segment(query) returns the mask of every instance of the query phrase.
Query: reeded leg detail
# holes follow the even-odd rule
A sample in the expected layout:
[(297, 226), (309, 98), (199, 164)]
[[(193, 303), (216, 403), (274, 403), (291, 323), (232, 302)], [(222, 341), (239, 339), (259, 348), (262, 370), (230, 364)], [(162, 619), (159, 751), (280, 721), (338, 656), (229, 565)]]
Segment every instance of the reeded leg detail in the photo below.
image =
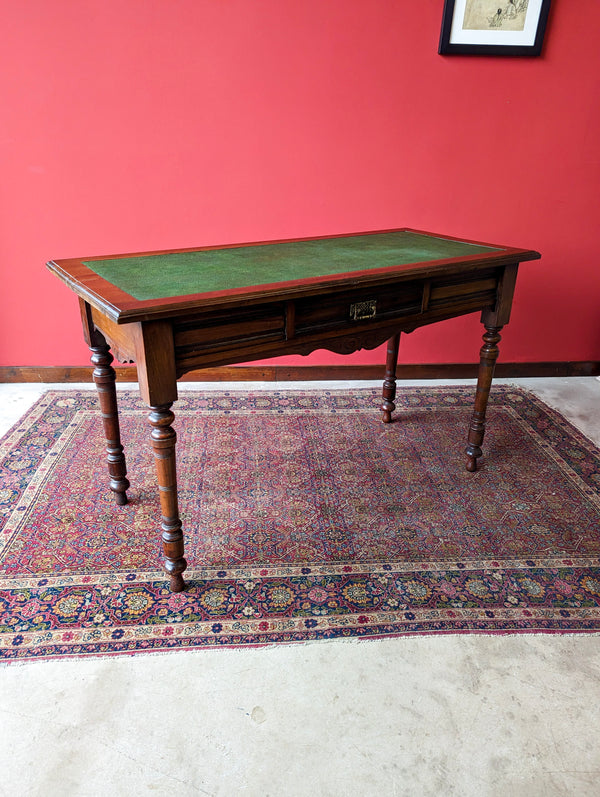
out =
[(114, 359), (107, 344), (96, 341), (99, 345), (89, 347), (92, 353), (91, 361), (95, 365), (93, 376), (99, 398), (103, 423), (107, 444), (107, 457), (110, 480), (110, 489), (113, 491), (117, 505), (125, 505), (127, 501), (126, 490), (131, 486), (126, 476), (127, 472), (125, 458), (121, 444), (116, 391), (115, 385), (116, 375), (111, 363)]
[(469, 472), (477, 471), (477, 460), (482, 454), (481, 446), (483, 442), (485, 431), (485, 422), (488, 400), (496, 361), (499, 353), (498, 344), (501, 339), (500, 333), (502, 326), (495, 327), (486, 325), (486, 332), (483, 336), (484, 344), (480, 351), (480, 361), (474, 408), (469, 428), (466, 452), (467, 456), (466, 467)]
[(387, 347), (386, 368), (382, 394), (383, 402), (381, 408), (383, 412), (383, 423), (389, 423), (392, 421), (392, 414), (395, 409), (395, 405), (394, 401), (396, 394), (396, 371), (399, 347), (400, 333), (389, 339)]
[(164, 556), (164, 568), (170, 579), (170, 591), (179, 592), (185, 589), (185, 583), (182, 574), (188, 565), (184, 557), (184, 541), (178, 507), (175, 452), (176, 440), (176, 433), (171, 426), (175, 417), (171, 410), (172, 403), (151, 407), (149, 420), (152, 427), (151, 438), (156, 465), (159, 487), (162, 518), (162, 536)]

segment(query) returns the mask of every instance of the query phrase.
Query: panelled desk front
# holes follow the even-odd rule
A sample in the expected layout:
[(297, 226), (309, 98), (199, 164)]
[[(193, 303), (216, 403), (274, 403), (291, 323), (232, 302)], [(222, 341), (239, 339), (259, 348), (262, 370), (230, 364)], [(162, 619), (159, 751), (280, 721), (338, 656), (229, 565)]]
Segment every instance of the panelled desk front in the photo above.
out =
[(184, 543), (178, 508), (172, 404), (177, 400), (177, 379), (193, 369), (244, 362), (285, 354), (306, 354), (321, 347), (342, 354), (388, 342), (382, 409), (384, 422), (390, 422), (394, 407), (396, 367), (400, 332), (479, 310), (485, 327), (473, 413), (468, 432), (466, 468), (475, 471), (485, 431), (485, 416), (501, 330), (509, 319), (519, 263), (541, 257), (534, 251), (473, 242), (406, 229), (322, 238), (52, 261), (47, 266), (79, 296), (84, 335), (91, 351), (107, 443), (110, 486), (118, 504), (126, 504), (129, 485), (120, 434), (112, 351), (118, 360), (136, 362), (142, 399), (150, 406), (151, 441), (156, 462), (161, 504), (165, 567), (172, 592), (184, 589)]

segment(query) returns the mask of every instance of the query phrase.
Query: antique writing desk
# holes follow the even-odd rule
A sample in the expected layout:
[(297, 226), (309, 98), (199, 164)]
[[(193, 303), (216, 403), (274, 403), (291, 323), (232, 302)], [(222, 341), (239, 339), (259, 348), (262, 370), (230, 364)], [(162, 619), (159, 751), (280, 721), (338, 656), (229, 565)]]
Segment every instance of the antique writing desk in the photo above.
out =
[(47, 266), (79, 296), (84, 335), (91, 350), (107, 442), (110, 485), (118, 504), (126, 504), (129, 485), (120, 437), (112, 349), (118, 360), (136, 362), (142, 399), (150, 406), (151, 440), (156, 461), (161, 505), (165, 567), (172, 591), (183, 590), (186, 563), (178, 508), (172, 404), (177, 398), (177, 379), (193, 369), (236, 363), (285, 354), (306, 354), (320, 347), (345, 354), (361, 348), (374, 348), (388, 339), (386, 371), (383, 387), (383, 422), (390, 422), (394, 407), (396, 367), (400, 332), (479, 310), (485, 327), (473, 413), (468, 432), (467, 470), (475, 471), (485, 430), (485, 415), (502, 326), (508, 323), (519, 262), (540, 258), (538, 252), (465, 241), (406, 229), (322, 238), (52, 261)]

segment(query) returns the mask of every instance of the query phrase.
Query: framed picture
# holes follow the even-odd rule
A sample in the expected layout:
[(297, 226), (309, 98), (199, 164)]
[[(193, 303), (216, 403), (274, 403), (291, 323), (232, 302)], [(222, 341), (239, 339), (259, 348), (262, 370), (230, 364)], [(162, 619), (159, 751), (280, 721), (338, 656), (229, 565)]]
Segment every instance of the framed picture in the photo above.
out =
[(445, 0), (440, 40), (438, 52), (442, 54), (517, 55), (538, 56), (541, 51), (551, 0)]

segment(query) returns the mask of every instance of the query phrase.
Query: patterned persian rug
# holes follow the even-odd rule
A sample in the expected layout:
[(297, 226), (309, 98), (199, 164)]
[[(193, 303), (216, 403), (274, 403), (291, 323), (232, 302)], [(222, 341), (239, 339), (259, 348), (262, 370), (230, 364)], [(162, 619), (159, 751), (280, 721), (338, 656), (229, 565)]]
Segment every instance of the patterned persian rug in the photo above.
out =
[(463, 452), (473, 398), (473, 388), (411, 388), (400, 392), (395, 423), (381, 424), (379, 391), (185, 393), (176, 405), (180, 499), (186, 542), (188, 591), (171, 595), (162, 572), (158, 526), (159, 510), (146, 409), (135, 393), (120, 393), (123, 438), (131, 483), (130, 504), (118, 508), (108, 488), (103, 435), (94, 392), (48, 392), (0, 443), (0, 657), (12, 659), (114, 654), (229, 645), (258, 645), (340, 637), (375, 637), (425, 633), (576, 632), (600, 630), (600, 452), (565, 420), (532, 395), (513, 388), (493, 388), (484, 453), (478, 473), (466, 473)]

